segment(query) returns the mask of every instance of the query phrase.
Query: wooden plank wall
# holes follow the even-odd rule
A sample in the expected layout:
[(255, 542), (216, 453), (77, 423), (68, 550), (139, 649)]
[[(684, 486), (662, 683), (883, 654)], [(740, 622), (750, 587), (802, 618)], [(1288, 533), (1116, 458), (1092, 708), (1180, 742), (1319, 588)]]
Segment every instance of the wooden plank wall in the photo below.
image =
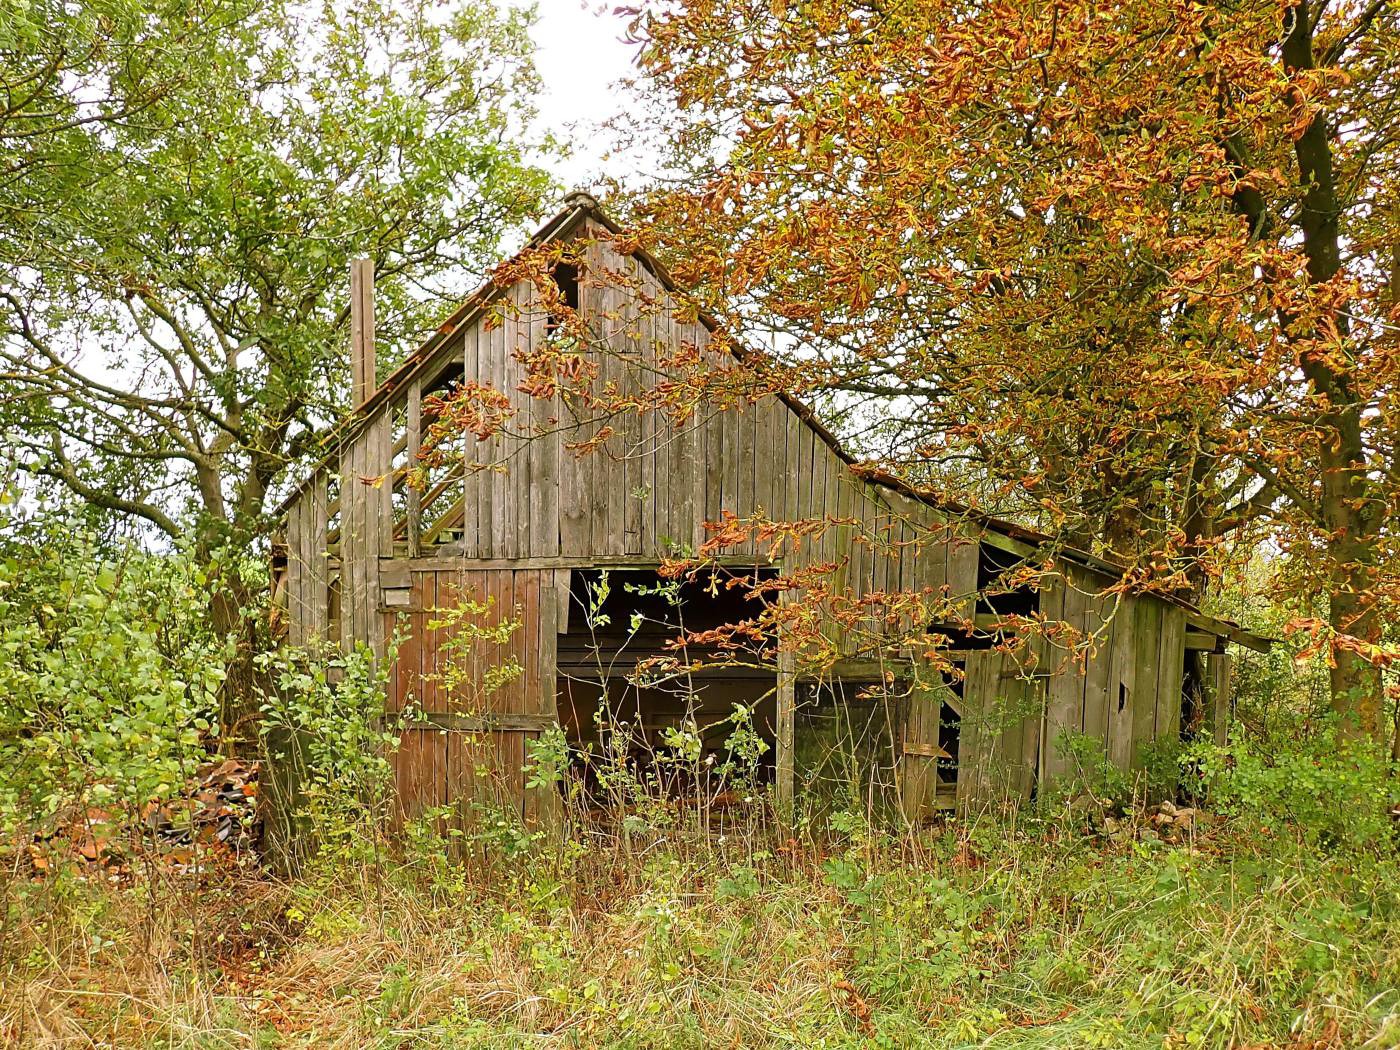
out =
[(968, 807), (1005, 806), (1027, 799), (1037, 776), (1044, 722), (1046, 677), (1036, 673), (1024, 654), (991, 649), (968, 652), (966, 658), (959, 741), (958, 792), (960, 802)]
[(1046, 619), (1063, 621), (1075, 635), (1045, 642), (1043, 659), (1046, 673), (1046, 700), (1038, 768), (1042, 781), (1077, 773), (1072, 761), (1056, 743), (1063, 733), (1080, 733), (1102, 742), (1104, 758), (1125, 771), (1139, 764), (1141, 746), (1152, 741), (1177, 739), (1180, 730), (1186, 618), (1184, 610), (1152, 596), (1122, 597), (1101, 594), (1104, 581), (1087, 571), (1065, 564), (1041, 599)]
[[(856, 595), (914, 587), (950, 587), (970, 614), (976, 575), (976, 542), (942, 544), (943, 526), (934, 509), (855, 478), (827, 442), (773, 395), (728, 411), (708, 405), (682, 421), (661, 412), (601, 412), (564, 398), (534, 399), (518, 389), (526, 373), (520, 357), (544, 337), (545, 318), (524, 282), (509, 289), (488, 313), (453, 338), (466, 377), (508, 394), (517, 412), (507, 431), (485, 441), (465, 438), (466, 476), (460, 537), (451, 552), (469, 560), (635, 558), (645, 563), (702, 544), (707, 537), (705, 521), (719, 521), (725, 511), (746, 517), (758, 511), (775, 520), (842, 516), (857, 522), (830, 529), (801, 553), (800, 560), (838, 563), (838, 583)], [(606, 241), (594, 239), (587, 249), (579, 304), (604, 352), (589, 355), (598, 370), (595, 390), (637, 395), (664, 381), (665, 361), (683, 347), (712, 355), (707, 327), (674, 311), (659, 281), (632, 259), (616, 255)], [(392, 551), (382, 531), (368, 530), (377, 496), (345, 486), (358, 497), (346, 503), (351, 542), (365, 564)], [(344, 477), (375, 476), (386, 468), (373, 460), (386, 447), (388, 410), (342, 452)], [(346, 565), (346, 637), (364, 637), (362, 574)], [(598, 283), (609, 271), (625, 271), (657, 306), (641, 308), (621, 287)], [(592, 438), (605, 426), (613, 435), (591, 454), (579, 455), (569, 447)], [(748, 542), (729, 553), (760, 557)], [(712, 368), (732, 367), (732, 361), (711, 357)], [(877, 540), (879, 554), (860, 535)]]
[[(463, 455), (471, 467), (461, 485), (461, 523), (450, 552), (467, 568), (474, 561), (553, 559), (561, 565), (631, 557), (644, 564), (706, 540), (705, 522), (760, 512), (777, 521), (834, 516), (851, 520), (814, 538), (789, 564), (835, 563), (837, 584), (856, 598), (885, 591), (944, 588), (965, 616), (973, 613), (979, 552), (974, 532), (942, 521), (937, 510), (857, 478), (824, 439), (773, 395), (728, 411), (706, 406), (680, 422), (658, 412), (599, 414), (573, 398), (535, 399), (518, 389), (526, 373), (521, 357), (545, 337), (545, 317), (522, 282), (448, 343), (468, 378), (508, 394), (518, 411), (508, 431), (482, 442), (466, 436)], [(1066, 730), (1097, 736), (1111, 760), (1126, 767), (1144, 741), (1178, 732), (1184, 621), (1183, 611), (1151, 598), (1116, 600), (1098, 596), (1093, 574), (1069, 567), (1041, 596), (1044, 613), (1095, 639), (1081, 670), (1063, 646), (1047, 644), (1034, 682), (1000, 656), (974, 654), (969, 666), (967, 705), (986, 714), (1000, 700), (1045, 705), (1042, 713), (981, 740), (971, 731), (968, 797), (987, 797), (994, 780), (1024, 798), (1035, 776), (1043, 780), (1069, 771), (1052, 741)], [(603, 350), (589, 356), (597, 368), (596, 390), (627, 395), (665, 382), (666, 358), (692, 347), (716, 369), (733, 366), (713, 352), (705, 325), (681, 317), (654, 276), (595, 236), (588, 242), (579, 302)], [(366, 483), (389, 470), (394, 412), (417, 419), (404, 401), (415, 384), (346, 439), (339, 453), (342, 566), (340, 632), (343, 645), (362, 638), (383, 655), (389, 620), (381, 610), (379, 560), (393, 555), (391, 485)], [(323, 480), (319, 505), (303, 496), (288, 515), (289, 549), (303, 552), (289, 572), (289, 602), (317, 607), (294, 617), (294, 640), (325, 631), (324, 579), (314, 567), (325, 526)], [(644, 309), (617, 285), (600, 281), (610, 270), (627, 272), (659, 306)], [(604, 426), (612, 433), (593, 454), (577, 455), (569, 446), (596, 436)], [(427, 600), (421, 573), (415, 573), (414, 601)], [(406, 785), (407, 797), (428, 800), (434, 792)], [(731, 553), (762, 558), (750, 543)], [(432, 601), (453, 584), (436, 581)]]
[(328, 530), (327, 481), (325, 471), (318, 471), (288, 510), (286, 522), (287, 570), (286, 598), (288, 621), (288, 642), (294, 646), (306, 646), (325, 639), (328, 633), (330, 572), (327, 559)]
[(379, 557), (392, 549), (392, 521), (391, 482), (386, 476), (390, 468), (392, 411), (384, 410), (371, 417), (363, 428), (349, 436), (339, 452), (340, 500), (341, 599), (340, 628), (342, 646), (352, 648), (357, 640), (366, 642), (377, 656), (384, 656), (386, 639), (379, 614), (380, 598)]
[[(403, 734), (394, 767), (400, 821), (413, 818), (425, 809), (453, 803), (463, 818), (473, 802), (493, 802), (501, 808), (514, 808), (527, 822), (544, 818), (553, 801), (548, 792), (525, 788), (526, 747), (556, 715), (556, 662), (559, 600), (557, 574), (549, 570), (465, 569), (410, 572), (410, 605), (382, 613), (383, 632), (403, 637), (389, 683), (389, 711), (411, 710), (415, 717)], [(490, 605), (476, 622), (488, 630), (509, 619), (521, 623), (504, 644), (480, 638), (458, 649), (450, 641), (459, 632), (444, 622), (445, 612), (466, 599)], [(454, 668), (470, 683), (482, 683), (487, 672), (513, 662), (520, 668), (519, 676), (489, 694), (476, 685), (455, 685)]]

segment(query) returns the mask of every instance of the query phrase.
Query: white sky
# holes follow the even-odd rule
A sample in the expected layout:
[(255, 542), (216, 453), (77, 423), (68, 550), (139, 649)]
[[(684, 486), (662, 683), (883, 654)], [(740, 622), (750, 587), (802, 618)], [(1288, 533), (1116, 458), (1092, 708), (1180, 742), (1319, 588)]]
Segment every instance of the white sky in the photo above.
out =
[[(622, 159), (609, 163), (605, 158), (612, 137), (598, 125), (628, 108), (626, 98), (615, 82), (630, 74), (634, 47), (621, 41), (628, 21), (611, 13), (621, 0), (537, 0), (538, 21), (532, 33), (537, 46), (535, 61), (546, 90), (538, 100), (540, 126), (571, 145), (573, 155), (553, 166), (559, 178), (569, 188), (591, 188), (604, 171), (620, 177), (628, 173), (616, 170)], [(504, 6), (520, 6), (510, 0), (496, 0)]]

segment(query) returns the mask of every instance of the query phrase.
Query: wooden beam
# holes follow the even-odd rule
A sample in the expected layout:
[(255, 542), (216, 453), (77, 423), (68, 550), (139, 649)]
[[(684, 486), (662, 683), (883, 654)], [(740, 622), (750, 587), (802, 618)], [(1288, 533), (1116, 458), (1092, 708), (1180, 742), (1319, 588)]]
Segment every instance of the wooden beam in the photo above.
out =
[[(405, 477), (409, 478), (416, 466), (421, 444), (421, 389), (419, 381), (415, 380), (409, 384), (405, 442), (406, 462)], [(422, 493), (417, 485), (406, 484), (406, 525), (408, 552), (410, 558), (421, 556)]]
[(902, 745), (902, 753), (907, 756), (913, 756), (937, 759), (952, 759), (951, 754), (937, 744), (921, 742), (907, 741)]
[(1190, 650), (1213, 652), (1221, 651), (1225, 640), (1223, 636), (1218, 636), (1209, 632), (1188, 630), (1185, 635), (1185, 649)]
[(450, 732), (483, 733), (497, 731), (541, 731), (558, 724), (557, 717), (551, 714), (503, 713), (477, 716), (448, 712), (422, 712), (404, 726), (411, 730), (434, 730)]
[(1208, 709), (1210, 713), (1214, 741), (1219, 747), (1227, 744), (1230, 715), (1230, 687), (1233, 658), (1229, 653), (1216, 653), (1206, 657), (1206, 688)]
[[(660, 567), (661, 561), (652, 555), (591, 555), (508, 558), (474, 558), (427, 556), (410, 559), (397, 559), (408, 563), (413, 571), (453, 571), (495, 569), (529, 570), (534, 569), (567, 569), (654, 570)], [(721, 568), (748, 569), (767, 567), (769, 563), (759, 557), (757, 564), (752, 555), (710, 559), (707, 563)], [(425, 530), (423, 536), (424, 546), (429, 543), (429, 532)]]
[(783, 651), (778, 654), (776, 706), (775, 798), (780, 813), (785, 819), (792, 815), (795, 792), (795, 652)]
[(364, 257), (351, 260), (351, 282), (350, 305), (352, 388), (353, 404), (357, 407), (365, 403), (377, 387), (375, 353), (375, 322), (373, 298), (374, 276), (372, 260)]
[(1205, 632), (1223, 636), (1231, 641), (1257, 652), (1266, 653), (1270, 650), (1273, 640), (1233, 626), (1194, 610), (1185, 609), (1187, 624)]

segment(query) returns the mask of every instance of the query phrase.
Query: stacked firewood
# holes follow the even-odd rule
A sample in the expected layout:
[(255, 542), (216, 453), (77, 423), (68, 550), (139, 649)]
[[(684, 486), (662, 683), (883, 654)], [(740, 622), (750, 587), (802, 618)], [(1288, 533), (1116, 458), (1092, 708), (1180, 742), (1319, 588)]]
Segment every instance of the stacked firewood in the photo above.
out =
[(49, 872), (55, 864), (72, 862), (117, 879), (128, 876), (135, 861), (158, 864), (172, 871), (194, 870), (209, 865), (242, 865), (256, 862), (261, 843), (262, 826), (257, 807), (259, 764), (236, 759), (214, 761), (201, 768), (181, 796), (163, 803), (147, 803), (136, 821), (116, 810), (90, 806), (64, 813), (49, 832), (36, 834), (28, 848), (30, 868), (37, 877)]

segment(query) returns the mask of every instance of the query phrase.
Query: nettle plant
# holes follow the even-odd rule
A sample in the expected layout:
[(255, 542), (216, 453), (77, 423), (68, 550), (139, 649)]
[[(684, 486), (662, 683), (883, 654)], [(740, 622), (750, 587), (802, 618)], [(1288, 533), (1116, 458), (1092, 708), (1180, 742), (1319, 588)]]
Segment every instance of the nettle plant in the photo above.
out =
[(0, 834), (44, 832), (76, 813), (89, 822), (97, 812), (102, 822), (131, 828), (145, 806), (175, 798), (201, 761), (217, 731), (215, 717), (226, 654), (220, 640), (202, 624), (209, 581), (185, 556), (149, 556), (133, 552), (109, 559), (86, 540), (75, 543), (35, 545), (31, 555), (13, 554), (0, 560)]

